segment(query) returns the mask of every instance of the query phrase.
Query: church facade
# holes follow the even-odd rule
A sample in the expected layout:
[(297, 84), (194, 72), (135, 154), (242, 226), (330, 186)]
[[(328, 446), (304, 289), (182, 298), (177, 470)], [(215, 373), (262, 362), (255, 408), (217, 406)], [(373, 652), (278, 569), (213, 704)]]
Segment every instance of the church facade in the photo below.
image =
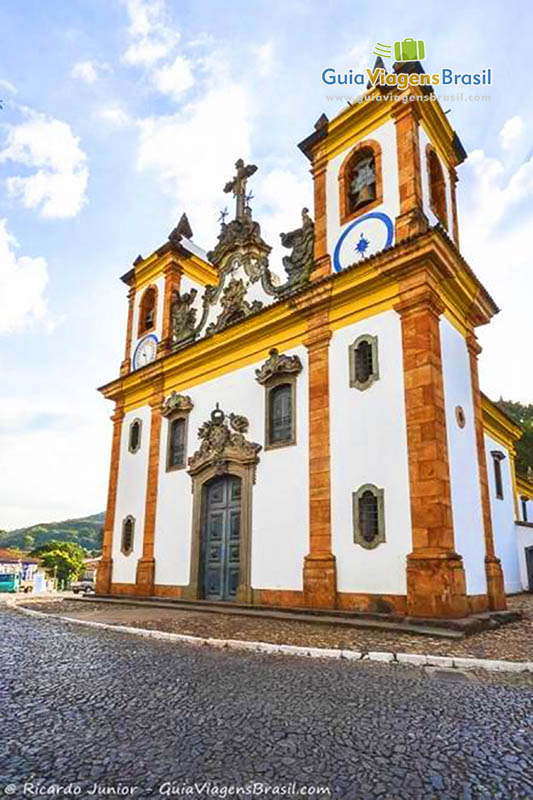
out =
[(224, 190), (235, 198), (235, 218), (222, 221), (217, 243), (208, 254), (196, 244), (185, 214), (162, 247), (146, 258), (139, 256), (122, 279), (129, 287), (126, 349), (118, 377), (100, 389), (115, 404), (110, 477), (102, 559), (97, 582), (98, 594), (164, 597), (290, 607), (336, 608), (444, 619), (505, 608), (507, 593), (522, 590), (526, 571), (516, 544), (517, 495), (513, 446), (522, 431), (479, 391), (477, 328), (489, 322), (499, 309), (460, 253), (455, 171), (467, 155), (438, 103), (421, 96), (415, 101), (366, 102), (348, 107), (331, 121), (323, 115), (299, 148), (309, 160), (314, 188), (314, 210), (303, 209), (301, 225), (282, 235), (284, 281), (269, 266), (270, 249), (252, 215), (248, 187), (257, 168), (240, 160)]

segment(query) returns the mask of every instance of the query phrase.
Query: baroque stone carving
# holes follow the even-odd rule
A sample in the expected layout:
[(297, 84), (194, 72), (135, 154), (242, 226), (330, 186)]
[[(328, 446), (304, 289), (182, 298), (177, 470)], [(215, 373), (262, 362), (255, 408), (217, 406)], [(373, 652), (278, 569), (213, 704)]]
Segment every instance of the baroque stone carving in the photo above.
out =
[(307, 207), (302, 209), (302, 226), (290, 232), (280, 234), (282, 246), (292, 249), (292, 253), (288, 256), (283, 256), (283, 264), (288, 277), (288, 281), (291, 286), (302, 283), (308, 280), (313, 263), (314, 245), (314, 222), (309, 216)]
[(173, 293), (171, 304), (171, 329), (172, 343), (176, 344), (193, 338), (195, 334), (196, 316), (196, 309), (192, 308), (192, 304), (197, 294), (197, 289), (191, 289), (190, 292), (181, 294), (177, 289)]
[(168, 398), (164, 402), (161, 413), (166, 417), (171, 415), (176, 412), (185, 412), (187, 413), (191, 411), (194, 405), (190, 397), (186, 395), (182, 395), (175, 392), (172, 392)]
[(198, 436), (201, 441), (200, 447), (189, 459), (189, 473), (193, 476), (208, 466), (215, 465), (217, 474), (225, 474), (228, 470), (228, 463), (232, 461), (255, 466), (258, 461), (258, 453), (262, 448), (260, 444), (248, 441), (242, 432), (248, 429), (248, 421), (245, 417), (230, 413), (229, 424), (226, 420), (226, 416), (217, 403), (215, 408), (212, 412), (209, 420), (203, 423), (198, 432)]
[(210, 335), (222, 330), (231, 323), (244, 319), (251, 314), (261, 309), (263, 306), (262, 302), (256, 300), (250, 303), (246, 298), (247, 288), (243, 280), (241, 279), (232, 278), (228, 284), (223, 290), (221, 300), (222, 311), (217, 320), (209, 325), (206, 331), (206, 335)]
[(303, 368), (302, 362), (297, 355), (289, 356), (282, 354), (280, 355), (277, 348), (272, 348), (269, 353), (269, 356), (261, 368), (256, 369), (256, 379), (259, 384), (264, 385), (275, 376), (282, 375), (295, 375), (300, 373)]
[(264, 290), (272, 295), (283, 296), (309, 281), (314, 259), (314, 222), (309, 216), (307, 207), (302, 209), (302, 226), (292, 231), (280, 234), (282, 246), (292, 249), (292, 254), (283, 257), (283, 265), (287, 275), (287, 281), (280, 285), (275, 285), (272, 273), (266, 264), (261, 277)]

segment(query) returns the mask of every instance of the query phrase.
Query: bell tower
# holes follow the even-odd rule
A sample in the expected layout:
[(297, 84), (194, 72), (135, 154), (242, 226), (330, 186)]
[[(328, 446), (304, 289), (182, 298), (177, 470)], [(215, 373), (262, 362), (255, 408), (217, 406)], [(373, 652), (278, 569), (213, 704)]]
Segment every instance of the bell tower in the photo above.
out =
[[(311, 162), (315, 197), (315, 277), (336, 272), (439, 224), (459, 246), (455, 187), (457, 179), (456, 168), (467, 156), (429, 84), (400, 91), (392, 86), (374, 86), (330, 122), (324, 113), (316, 123), (314, 132), (298, 145)], [(394, 64), (394, 71), (425, 74), (419, 62)]]

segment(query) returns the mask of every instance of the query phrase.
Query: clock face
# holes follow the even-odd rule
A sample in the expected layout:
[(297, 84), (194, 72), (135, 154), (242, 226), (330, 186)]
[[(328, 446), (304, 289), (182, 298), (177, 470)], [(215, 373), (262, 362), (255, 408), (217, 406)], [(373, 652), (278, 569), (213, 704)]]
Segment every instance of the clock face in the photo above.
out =
[(155, 359), (157, 351), (157, 338), (154, 334), (150, 334), (141, 340), (138, 344), (134, 353), (133, 362), (134, 369), (138, 369), (153, 361)]

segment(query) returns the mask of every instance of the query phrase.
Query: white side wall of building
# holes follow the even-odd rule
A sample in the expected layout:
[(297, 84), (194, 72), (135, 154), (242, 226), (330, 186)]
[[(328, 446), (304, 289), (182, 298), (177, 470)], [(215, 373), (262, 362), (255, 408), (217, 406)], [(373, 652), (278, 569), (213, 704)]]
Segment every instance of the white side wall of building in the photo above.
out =
[[(485, 442), (491, 512), (495, 549), (497, 557), (501, 560), (504, 576), (505, 593), (513, 593), (521, 591), (522, 587), (519, 568), (517, 545), (515, 530), (515, 513), (510, 458), (506, 448), (487, 434), (485, 434)], [(501, 467), (503, 490), (503, 499), (498, 499), (496, 495), (493, 459), (490, 451), (501, 451), (506, 456), (501, 462)]]
[[(399, 212), (399, 199), (397, 153), (395, 123), (390, 119), (384, 125), (368, 134), (365, 138), (375, 140), (380, 143), (382, 155), (383, 202), (371, 210), (371, 212), (382, 212), (388, 215), (393, 223)], [(340, 236), (347, 225), (341, 226), (340, 221), (340, 207), (338, 175), (343, 162), (353, 145), (329, 161), (327, 169), (326, 185), (327, 199), (326, 197), (328, 240), (328, 251), (333, 254), (335, 247)], [(364, 255), (371, 256), (372, 246)], [(363, 208), (361, 214), (365, 213)]]
[[(148, 405), (125, 414), (122, 425), (115, 515), (112, 550), (113, 565), (112, 582), (117, 583), (135, 583), (137, 559), (142, 555), (142, 544), (144, 523), (150, 432), (151, 411)], [(130, 514), (135, 520), (133, 551), (127, 556), (121, 553), (122, 522)], [(132, 453), (128, 450), (130, 425), (137, 418), (142, 421), (141, 444), (138, 452)]]
[[(485, 594), (487, 589), (484, 560), (485, 556), (484, 527), (476, 439), (469, 355), (465, 339), (446, 318), (442, 318), (440, 324), (441, 355), (442, 359), (449, 463), (451, 487), (452, 511), (456, 551), (462, 556), (465, 570), (467, 595)], [(459, 427), (456, 417), (456, 409), (459, 405), (463, 409), (466, 421), (463, 429)]]
[[(308, 455), (307, 354), (304, 347), (298, 347), (285, 353), (299, 356), (304, 367), (297, 379), (297, 445), (260, 452), (256, 483), (253, 489), (252, 510), (252, 551), (251, 580), (253, 588), (286, 589), (301, 589), (303, 561), (309, 547)], [(168, 421), (164, 419), (162, 424), (158, 499), (155, 536), (156, 584), (183, 585), (189, 582), (192, 529), (192, 506), (191, 479), (185, 469), (166, 472), (166, 456)], [(189, 389), (182, 389), (179, 393), (189, 395), (195, 405), (189, 415), (187, 453), (190, 457), (201, 444), (197, 434), (201, 425), (208, 420), (217, 402), (228, 415), (232, 412), (246, 416), (250, 423), (247, 439), (265, 445), (265, 390), (255, 379), (255, 370), (263, 360)]]
[(523, 591), (533, 591), (533, 585), (530, 585), (527, 568), (526, 557), (526, 548), (533, 548), (533, 525), (524, 525), (516, 524), (515, 526), (520, 578)]
[[(406, 556), (411, 550), (411, 524), (401, 331), (401, 323), (398, 314), (391, 310), (353, 324), (334, 332), (331, 342), (330, 365), (332, 521), (333, 548), (337, 561), (338, 591), (380, 594), (406, 594)], [(365, 483), (371, 483), (384, 490), (385, 542), (370, 550), (354, 543), (352, 508), (352, 493)], [(379, 380), (363, 391), (350, 387), (349, 364), (349, 346), (362, 333), (378, 337)]]

